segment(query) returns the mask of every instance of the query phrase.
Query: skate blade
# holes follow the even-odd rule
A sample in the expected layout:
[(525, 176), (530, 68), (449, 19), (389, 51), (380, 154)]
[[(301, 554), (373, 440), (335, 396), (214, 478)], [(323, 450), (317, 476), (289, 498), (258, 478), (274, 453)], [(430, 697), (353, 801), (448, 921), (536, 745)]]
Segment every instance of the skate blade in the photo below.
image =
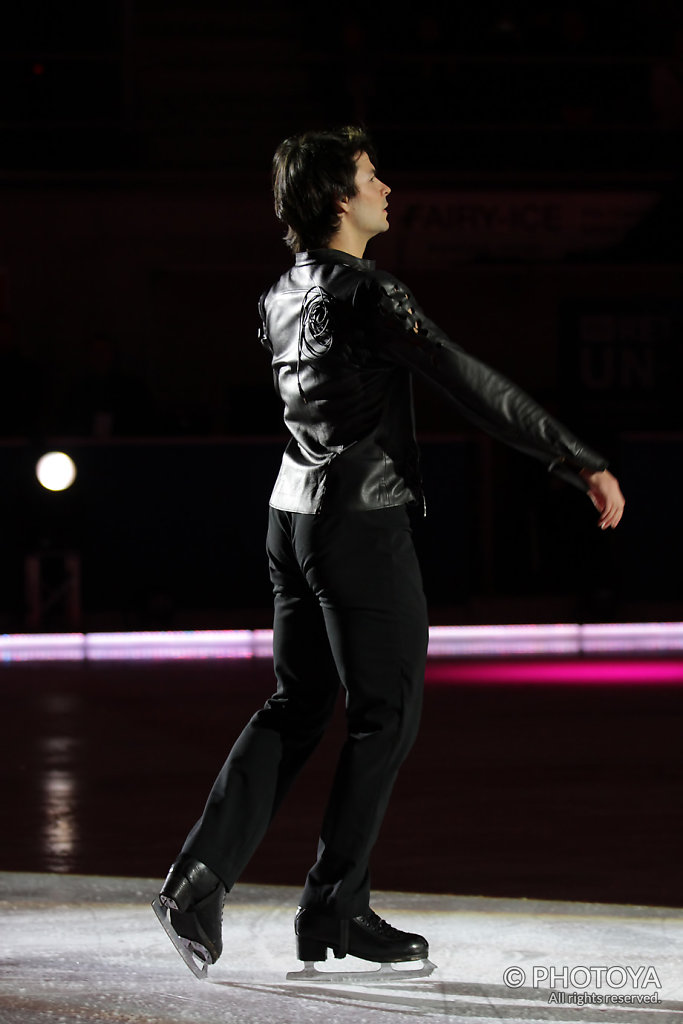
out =
[[(435, 964), (428, 959), (424, 959), (420, 961), (413, 961), (400, 966), (390, 963), (384, 963), (379, 965), (378, 969), (365, 971), (322, 971), (317, 969), (314, 962), (305, 960), (303, 970), (286, 973), (286, 980), (334, 984), (338, 983), (360, 985), (393, 984), (409, 981), (430, 976), (436, 968)], [(420, 963), (419, 967), (411, 966)]]
[(198, 942), (189, 940), (177, 934), (171, 923), (168, 908), (162, 904), (160, 898), (156, 897), (151, 904), (156, 916), (176, 949), (194, 976), (201, 980), (205, 980), (208, 975), (208, 968), (210, 961), (208, 951)]

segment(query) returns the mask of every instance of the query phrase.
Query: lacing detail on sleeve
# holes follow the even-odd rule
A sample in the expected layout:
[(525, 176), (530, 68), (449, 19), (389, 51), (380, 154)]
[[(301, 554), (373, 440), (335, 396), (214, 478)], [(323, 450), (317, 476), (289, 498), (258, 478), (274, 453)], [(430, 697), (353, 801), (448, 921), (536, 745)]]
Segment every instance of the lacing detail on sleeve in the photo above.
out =
[(421, 320), (415, 309), (416, 305), (414, 298), (408, 291), (396, 283), (388, 287), (383, 288), (380, 300), (380, 306), (384, 314), (401, 320), (404, 326), (417, 335), (423, 333)]
[(441, 343), (428, 328), (425, 318), (413, 295), (398, 281), (383, 285), (379, 302), (379, 307), (382, 317), (391, 329), (398, 328), (405, 339), (411, 341), (428, 356), (433, 363)]

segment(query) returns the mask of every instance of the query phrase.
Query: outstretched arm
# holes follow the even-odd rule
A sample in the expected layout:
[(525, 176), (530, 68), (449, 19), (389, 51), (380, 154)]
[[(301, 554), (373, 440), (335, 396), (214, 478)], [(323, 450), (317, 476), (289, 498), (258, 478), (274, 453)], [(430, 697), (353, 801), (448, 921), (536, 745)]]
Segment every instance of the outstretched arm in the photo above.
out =
[(597, 473), (606, 470), (607, 461), (598, 453), (592, 450), (513, 382), (457, 345), (433, 322), (426, 317), (405, 285), (390, 275), (376, 273), (368, 277), (366, 292), (357, 294), (357, 302), (367, 301), (379, 348), (388, 358), (409, 368), (446, 393), (466, 418), (500, 440), (543, 461), (551, 471), (585, 490), (589, 488), (579, 475), (581, 469)]
[(616, 528), (622, 517), (625, 501), (616, 478), (607, 470), (593, 472), (584, 468), (580, 473), (588, 488), (588, 496), (600, 514), (598, 525), (601, 529)]

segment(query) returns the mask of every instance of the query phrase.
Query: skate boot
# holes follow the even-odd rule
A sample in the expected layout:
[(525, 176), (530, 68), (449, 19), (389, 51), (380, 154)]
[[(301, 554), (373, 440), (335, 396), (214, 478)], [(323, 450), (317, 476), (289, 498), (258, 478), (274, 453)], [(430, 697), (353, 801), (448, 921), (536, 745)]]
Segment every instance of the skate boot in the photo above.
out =
[(201, 862), (184, 854), (171, 868), (159, 894), (152, 904), (153, 909), (172, 942), (189, 968), (195, 976), (202, 979), (206, 977), (209, 964), (216, 963), (222, 952), (222, 916), (225, 886), (215, 873)]
[[(436, 966), (428, 959), (429, 948), (425, 938), (417, 934), (400, 931), (389, 924), (370, 909), (366, 913), (350, 919), (341, 919), (317, 910), (300, 908), (295, 919), (295, 929), (298, 958), (304, 962), (304, 971), (288, 973), (288, 980), (307, 980), (346, 981), (374, 983), (380, 981), (411, 979), (430, 975)], [(314, 966), (316, 961), (326, 960), (329, 948), (338, 960), (348, 955), (381, 964), (379, 971), (339, 972), (320, 972)], [(422, 961), (418, 969), (399, 970), (392, 964)]]

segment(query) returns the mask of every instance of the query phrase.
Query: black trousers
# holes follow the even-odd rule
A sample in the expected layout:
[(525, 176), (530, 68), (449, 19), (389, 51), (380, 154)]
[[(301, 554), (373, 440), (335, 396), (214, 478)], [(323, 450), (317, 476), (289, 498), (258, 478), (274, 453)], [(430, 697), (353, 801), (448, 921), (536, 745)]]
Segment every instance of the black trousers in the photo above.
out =
[(300, 905), (322, 909), (344, 918), (367, 911), (370, 887), (368, 861), (383, 818), (397, 772), (415, 738), (420, 716), (428, 632), (426, 606), (407, 510), (400, 506), (387, 509), (307, 515), (270, 509), (267, 546), (274, 597), (274, 665), (278, 689), (242, 731), (213, 786), (201, 819), (190, 833), (182, 849), (214, 869), (229, 890), (244, 869), (290, 785), (314, 749), (331, 717), (340, 683), (345, 691), (348, 732), (340, 755), (320, 835), (317, 860), (308, 875)]

